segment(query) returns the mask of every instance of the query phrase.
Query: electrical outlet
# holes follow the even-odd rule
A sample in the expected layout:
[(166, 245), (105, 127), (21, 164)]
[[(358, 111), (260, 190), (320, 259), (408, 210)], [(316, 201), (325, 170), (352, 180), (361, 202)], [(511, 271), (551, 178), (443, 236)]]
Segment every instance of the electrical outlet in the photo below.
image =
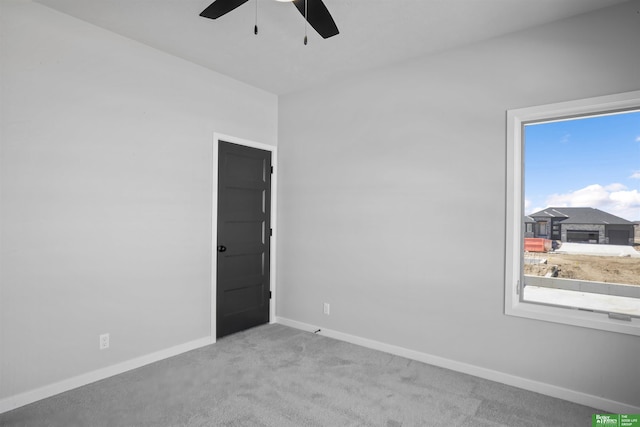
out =
[(108, 332), (107, 334), (103, 334), (99, 336), (99, 346), (100, 350), (103, 350), (109, 348), (109, 340), (110, 338)]
[(326, 315), (330, 315), (330, 304), (328, 303), (324, 303), (323, 310), (324, 314)]

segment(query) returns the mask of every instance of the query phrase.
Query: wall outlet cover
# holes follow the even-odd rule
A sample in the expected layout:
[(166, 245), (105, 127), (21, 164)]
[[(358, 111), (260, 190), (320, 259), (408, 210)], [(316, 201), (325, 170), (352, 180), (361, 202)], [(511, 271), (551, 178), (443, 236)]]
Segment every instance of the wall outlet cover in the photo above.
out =
[(109, 334), (101, 334), (99, 337), (99, 346), (100, 350), (106, 349), (109, 348)]

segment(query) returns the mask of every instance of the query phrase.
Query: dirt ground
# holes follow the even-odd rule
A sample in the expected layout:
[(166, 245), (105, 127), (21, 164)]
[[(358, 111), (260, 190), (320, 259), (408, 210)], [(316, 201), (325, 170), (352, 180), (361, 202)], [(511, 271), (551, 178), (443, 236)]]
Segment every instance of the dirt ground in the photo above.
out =
[(533, 275), (544, 276), (553, 266), (557, 266), (559, 270), (557, 278), (576, 279), (613, 283), (631, 284), (640, 286), (640, 258), (622, 257), (611, 257), (584, 255), (556, 254), (546, 253), (539, 253), (537, 254), (527, 254), (527, 257), (534, 257), (548, 260), (546, 264), (525, 264), (525, 275)]

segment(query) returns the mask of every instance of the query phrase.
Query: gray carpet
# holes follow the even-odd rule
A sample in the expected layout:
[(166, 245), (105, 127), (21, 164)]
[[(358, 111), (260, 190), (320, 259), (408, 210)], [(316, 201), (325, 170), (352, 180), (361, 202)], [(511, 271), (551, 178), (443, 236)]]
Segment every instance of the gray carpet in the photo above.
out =
[(354, 345), (280, 325), (265, 325), (220, 340), (214, 345), (199, 349), (73, 390), (0, 415), (0, 426), (58, 426), (62, 427), (83, 426), (274, 426), (529, 426), (589, 426), (594, 409)]

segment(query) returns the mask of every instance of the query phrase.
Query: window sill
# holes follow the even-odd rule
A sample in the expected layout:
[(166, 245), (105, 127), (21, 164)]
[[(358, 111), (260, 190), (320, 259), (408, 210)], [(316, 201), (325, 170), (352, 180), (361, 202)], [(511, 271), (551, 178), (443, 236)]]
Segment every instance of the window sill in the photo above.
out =
[(522, 301), (515, 301), (505, 307), (505, 314), (512, 316), (545, 321), (614, 332), (640, 336), (640, 319), (632, 317), (630, 321), (613, 319), (609, 318), (607, 313), (594, 312), (575, 308), (553, 306), (530, 302)]

